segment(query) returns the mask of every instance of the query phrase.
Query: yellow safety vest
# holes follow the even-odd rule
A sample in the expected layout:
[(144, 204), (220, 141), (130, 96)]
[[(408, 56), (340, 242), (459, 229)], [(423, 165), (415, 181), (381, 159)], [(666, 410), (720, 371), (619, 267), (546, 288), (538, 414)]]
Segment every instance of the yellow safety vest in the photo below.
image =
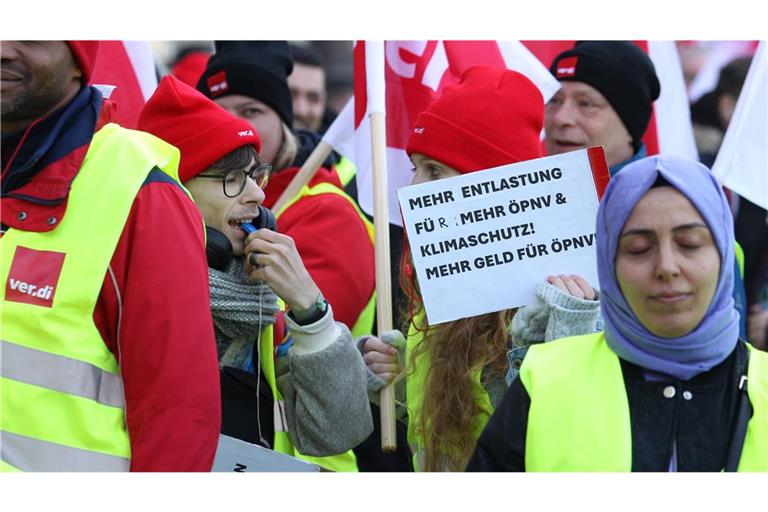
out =
[[(619, 359), (605, 342), (604, 333), (585, 334), (530, 346), (521, 368), (520, 379), (531, 399), (527, 428), (525, 464), (527, 471), (628, 472), (632, 466), (632, 438), (629, 405)], [(748, 369), (748, 397), (755, 411), (748, 424), (746, 436), (738, 471), (768, 471), (768, 354), (748, 346), (751, 351)]]
[[(415, 359), (412, 369), (409, 369), (406, 380), (406, 393), (408, 418), (407, 439), (413, 455), (412, 459), (414, 470), (419, 471), (423, 470), (423, 452), (425, 444), (425, 434), (421, 431), (419, 418), (422, 413), (426, 380), (431, 364), (428, 354), (422, 353)], [(477, 440), (494, 411), (489, 394), (485, 390), (481, 383), (482, 368), (478, 368), (474, 373), (472, 394), (475, 402), (481, 411), (475, 419), (472, 431), (473, 437)], [(425, 333), (416, 329), (415, 325), (428, 328), (423, 310), (414, 316), (409, 331), (406, 344), (406, 364), (412, 364), (412, 354), (423, 341)]]
[(339, 178), (340, 182), (342, 183), (342, 187), (346, 187), (356, 175), (356, 167), (352, 161), (345, 157), (342, 157), (339, 162), (333, 166), (336, 173)]
[[(261, 333), (259, 352), (260, 364), (273, 395), (275, 405), (274, 418), (274, 434), (273, 449), (278, 452), (286, 454), (318, 465), (335, 472), (358, 472), (356, 457), (352, 450), (336, 455), (321, 457), (315, 457), (302, 454), (294, 447), (289, 434), (283, 398), (277, 387), (274, 363), (273, 326), (270, 326)], [(327, 435), (334, 435), (330, 431)]]
[(735, 245), (735, 257), (738, 265), (740, 276), (743, 280), (744, 274), (744, 254), (743, 249), (740, 244), (736, 240)]
[[(353, 200), (344, 191), (329, 183), (322, 182), (310, 187), (306, 185), (299, 191), (297, 195), (285, 204), (279, 211), (275, 212), (276, 218), (278, 218), (292, 205), (304, 197), (328, 193), (336, 194), (348, 200), (362, 220), (372, 245), (374, 242), (374, 230), (373, 225), (360, 210)], [(353, 337), (361, 336), (372, 333), (376, 309), (376, 295), (374, 290), (367, 304), (358, 317), (355, 323), (350, 329)]]
[[(94, 135), (80, 170), (72, 183), (66, 214), (54, 231), (34, 233), (11, 228), (0, 240), (0, 275), (2, 306), (2, 351), (0, 427), (2, 453), (0, 469), (34, 471), (127, 471), (130, 467), (131, 450), (125, 417), (125, 398), (118, 363), (106, 345), (93, 321), (93, 314), (103, 282), (135, 197), (151, 170), (159, 168), (178, 182), (178, 149), (146, 133), (124, 129), (114, 124), (108, 124)], [(24, 280), (31, 270), (35, 282)]]

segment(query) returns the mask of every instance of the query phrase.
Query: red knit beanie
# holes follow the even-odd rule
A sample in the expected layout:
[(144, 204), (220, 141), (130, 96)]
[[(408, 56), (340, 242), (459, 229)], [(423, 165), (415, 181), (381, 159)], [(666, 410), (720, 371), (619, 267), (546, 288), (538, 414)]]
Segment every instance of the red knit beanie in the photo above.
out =
[(450, 166), (462, 173), (467, 173), (541, 157), (540, 133), (542, 129), (544, 105), (542, 96), (538, 88), (526, 76), (514, 71), (477, 65), (466, 70), (458, 84), (448, 87), (417, 118), (406, 147), (407, 154), (420, 153)]
[(171, 76), (167, 76), (162, 79), (155, 92), (142, 109), (138, 119), (138, 129), (152, 134), (177, 147), (181, 153), (179, 177), (183, 183), (205, 170), (220, 159), (241, 146), (253, 145), (258, 153), (262, 147), (259, 135), (247, 121), (233, 115), (192, 87)]
[(92, 75), (101, 41), (66, 41), (83, 75), (83, 85), (88, 84)]

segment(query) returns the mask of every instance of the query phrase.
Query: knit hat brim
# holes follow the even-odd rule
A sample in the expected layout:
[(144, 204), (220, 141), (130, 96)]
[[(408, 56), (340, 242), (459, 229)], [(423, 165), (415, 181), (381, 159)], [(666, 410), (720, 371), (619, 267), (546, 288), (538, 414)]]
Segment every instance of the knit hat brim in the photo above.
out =
[[(180, 149), (182, 154), (181, 159), (183, 163), (179, 169), (180, 180), (184, 182), (194, 177), (209, 168), (219, 160), (231, 152), (243, 146), (252, 145), (258, 154), (260, 150), (260, 140), (252, 127), (243, 125), (243, 121), (239, 117), (226, 121), (220, 121), (209, 127), (203, 129), (184, 140), (179, 140), (174, 143)], [(200, 145), (206, 145), (212, 150), (204, 150)], [(240, 132), (241, 136), (233, 137), (233, 135)]]
[[(539, 148), (530, 147), (528, 152), (522, 150), (516, 153), (512, 153), (480, 136), (449, 120), (426, 111), (419, 114), (415, 124), (414, 133), (409, 138), (406, 150), (408, 155), (419, 153), (438, 159), (461, 173), (468, 173), (521, 161), (537, 158), (541, 156)], [(446, 151), (436, 150), (440, 147)], [(415, 131), (420, 129), (421, 133)]]

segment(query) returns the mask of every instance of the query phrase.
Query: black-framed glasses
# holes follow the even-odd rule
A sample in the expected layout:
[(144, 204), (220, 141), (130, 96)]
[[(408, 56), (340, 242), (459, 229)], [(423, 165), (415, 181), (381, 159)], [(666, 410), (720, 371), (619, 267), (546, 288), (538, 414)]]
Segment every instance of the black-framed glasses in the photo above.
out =
[(232, 170), (222, 174), (198, 174), (197, 177), (222, 180), (224, 194), (228, 197), (235, 197), (241, 194), (245, 187), (248, 176), (262, 189), (267, 185), (273, 167), (267, 163), (254, 164), (249, 170)]

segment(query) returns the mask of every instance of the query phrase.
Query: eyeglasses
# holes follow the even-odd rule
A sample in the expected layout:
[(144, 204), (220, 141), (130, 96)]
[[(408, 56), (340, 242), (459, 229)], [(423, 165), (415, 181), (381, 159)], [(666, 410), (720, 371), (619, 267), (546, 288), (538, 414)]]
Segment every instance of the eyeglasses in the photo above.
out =
[(218, 179), (222, 181), (224, 194), (228, 197), (235, 197), (241, 194), (245, 187), (248, 176), (262, 189), (267, 185), (272, 169), (272, 165), (265, 163), (260, 163), (255, 165), (248, 170), (233, 170), (229, 171), (224, 174), (198, 174), (197, 177), (213, 179)]

